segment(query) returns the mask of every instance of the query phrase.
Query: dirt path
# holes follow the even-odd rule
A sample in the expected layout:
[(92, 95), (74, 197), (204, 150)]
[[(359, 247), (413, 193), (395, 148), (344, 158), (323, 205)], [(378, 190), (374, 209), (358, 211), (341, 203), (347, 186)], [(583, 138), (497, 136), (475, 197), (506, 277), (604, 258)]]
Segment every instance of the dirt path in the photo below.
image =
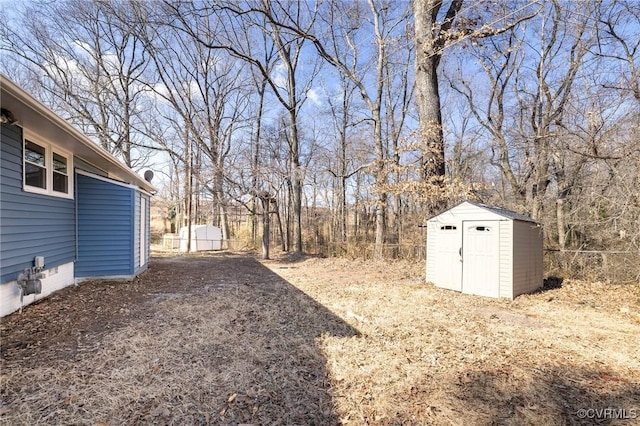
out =
[(149, 271), (133, 282), (91, 282), (64, 290), (20, 313), (4, 318), (0, 324), (0, 424), (58, 424), (118, 425), (122, 424), (389, 425), (455, 424), (506, 425), (640, 424), (640, 288), (565, 281), (561, 288), (520, 297), (514, 301), (481, 298), (450, 292), (422, 283), (423, 265), (406, 263), (379, 264), (337, 259), (300, 258), (260, 263), (249, 255), (214, 253), (196, 256), (154, 258)]
[(185, 257), (154, 259), (149, 271), (132, 283), (94, 282), (63, 290), (51, 298), (2, 320), (2, 419), (11, 424), (237, 424), (337, 424), (338, 419), (334, 409), (325, 358), (314, 341), (322, 335), (355, 336), (357, 331), (250, 257), (219, 254), (205, 257)]

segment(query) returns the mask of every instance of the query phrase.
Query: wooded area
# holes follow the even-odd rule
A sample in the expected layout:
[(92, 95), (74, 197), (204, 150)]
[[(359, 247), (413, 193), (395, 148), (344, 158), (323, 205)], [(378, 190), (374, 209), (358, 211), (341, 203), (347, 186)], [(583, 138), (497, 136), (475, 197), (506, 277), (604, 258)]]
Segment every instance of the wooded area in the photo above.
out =
[[(309, 251), (378, 257), (419, 257), (425, 234), (420, 226), (434, 213), (468, 198), (533, 216), (545, 226), (545, 247), (563, 254), (549, 259), (549, 268), (587, 274), (574, 264), (591, 263), (592, 269), (626, 270), (623, 281), (638, 281), (640, 255), (640, 3), (634, 0), (534, 1), (339, 0), (311, 1), (106, 1), (68, 0), (2, 3), (0, 70), (136, 170), (154, 169), (160, 197), (167, 201), (167, 218), (176, 228), (190, 222), (220, 225), (224, 239), (246, 240), (258, 246), (264, 225), (271, 224), (272, 241), (286, 251)], [(596, 257), (577, 257), (585, 250)]]

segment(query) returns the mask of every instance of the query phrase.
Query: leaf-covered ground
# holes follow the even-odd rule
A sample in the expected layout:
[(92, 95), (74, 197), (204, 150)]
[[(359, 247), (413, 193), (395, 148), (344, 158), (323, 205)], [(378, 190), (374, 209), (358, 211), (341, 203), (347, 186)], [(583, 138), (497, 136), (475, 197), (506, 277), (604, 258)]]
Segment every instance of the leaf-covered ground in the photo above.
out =
[(443, 290), (423, 283), (424, 265), (400, 262), (380, 264), (339, 259), (289, 258), (261, 263), (249, 254), (210, 253), (197, 255), (153, 258), (150, 270), (132, 282), (87, 282), (64, 290), (1, 320), (0, 422), (8, 424), (86, 424), (90, 425), (153, 424), (357, 425), (486, 424), (639, 424), (640, 418), (640, 287), (565, 281), (561, 287), (519, 297), (515, 301), (480, 298)]

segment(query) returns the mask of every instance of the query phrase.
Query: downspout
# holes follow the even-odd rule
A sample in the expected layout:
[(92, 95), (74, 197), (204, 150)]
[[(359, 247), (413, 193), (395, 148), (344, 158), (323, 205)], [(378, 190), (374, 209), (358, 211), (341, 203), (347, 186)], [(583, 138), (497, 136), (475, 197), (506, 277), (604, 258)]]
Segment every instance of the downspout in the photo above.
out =
[(130, 211), (131, 215), (131, 233), (129, 237), (129, 246), (130, 248), (129, 257), (131, 264), (131, 268), (129, 272), (130, 276), (134, 277), (136, 268), (135, 255), (135, 249), (136, 227), (136, 210), (140, 210), (136, 208), (136, 196), (137, 190), (131, 187), (131, 207)]
[(77, 288), (78, 284), (75, 274), (75, 265), (78, 260), (79, 256), (79, 236), (78, 213), (79, 206), (78, 197), (78, 178), (77, 169), (75, 166), (73, 171), (74, 185), (74, 226), (75, 230), (74, 241), (75, 246), (74, 267), (74, 272), (73, 276), (74, 280), (74, 284)]

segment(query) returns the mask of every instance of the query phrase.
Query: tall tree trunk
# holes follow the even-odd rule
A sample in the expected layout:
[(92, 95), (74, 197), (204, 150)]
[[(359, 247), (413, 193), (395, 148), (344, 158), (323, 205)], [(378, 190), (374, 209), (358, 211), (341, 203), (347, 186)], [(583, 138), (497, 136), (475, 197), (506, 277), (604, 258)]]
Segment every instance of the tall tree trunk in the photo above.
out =
[(185, 144), (187, 151), (185, 185), (186, 216), (187, 236), (186, 251), (190, 253), (191, 249), (192, 211), (192, 202), (193, 168), (192, 148), (188, 128), (186, 125), (184, 134), (185, 140)]
[(446, 33), (450, 28), (454, 18), (462, 6), (462, 0), (456, 0), (451, 3), (445, 21), (437, 28), (436, 20), (439, 10), (442, 6), (442, 0), (414, 0), (415, 54), (415, 70), (416, 102), (419, 118), (419, 136), (423, 145), (422, 166), (422, 173), (425, 181), (435, 180), (440, 183), (445, 174), (444, 146), (440, 100), (437, 70), (445, 43)]
[(387, 192), (383, 187), (387, 182), (387, 171), (385, 166), (383, 146), (383, 140), (381, 132), (381, 118), (378, 109), (374, 113), (374, 136), (376, 147), (376, 156), (377, 160), (375, 170), (375, 179), (376, 183), (379, 187), (377, 191), (375, 224), (375, 234), (374, 259), (382, 259), (383, 253), (383, 246), (385, 241), (385, 237), (387, 200)]
[(228, 240), (230, 236), (230, 230), (228, 214), (226, 206), (226, 202), (224, 198), (224, 194), (220, 193), (218, 194), (219, 216), (219, 225), (221, 229), (222, 239), (224, 240)]
[(124, 129), (124, 133), (120, 142), (120, 148), (122, 155), (123, 160), (126, 165), (131, 168), (132, 167), (131, 146), (131, 110), (130, 112), (131, 104), (129, 96), (128, 86), (124, 88), (125, 92), (125, 98), (123, 116)]
[(416, 54), (417, 59), (422, 52), (423, 60), (416, 68), (416, 80), (417, 106), (419, 117), (419, 136), (423, 145), (422, 166), (422, 174), (425, 181), (441, 179), (445, 174), (445, 162), (441, 112), (437, 73), (437, 62), (432, 58), (425, 58), (424, 50), (418, 50)]
[(266, 197), (261, 197), (262, 207), (262, 225), (263, 230), (262, 241), (262, 255), (263, 259), (269, 259), (270, 255), (270, 216), (269, 218), (270, 210), (270, 198)]
[(565, 199), (558, 199), (556, 202), (557, 227), (559, 248), (563, 251), (566, 247), (566, 228), (565, 203)]
[(341, 242), (345, 242), (347, 238), (347, 210), (346, 195), (347, 173), (347, 131), (349, 115), (348, 117), (349, 98), (346, 89), (343, 93), (342, 114), (340, 137), (339, 164), (339, 195), (338, 199), (339, 209), (339, 223), (340, 235), (339, 239)]
[(278, 223), (278, 229), (281, 241), (281, 248), (284, 252), (288, 251), (288, 235), (287, 237), (288, 231), (286, 234), (283, 226), (281, 216), (278, 204), (274, 201), (275, 206), (274, 210), (276, 215), (277, 225)]
[[(257, 192), (260, 158), (260, 142), (262, 127), (262, 119), (264, 104), (264, 98), (267, 82), (264, 77), (258, 90), (259, 99), (258, 104), (258, 109), (256, 119), (256, 129), (253, 150), (252, 164), (251, 185), (251, 189)], [(253, 195), (251, 202), (251, 208), (250, 212), (251, 218), (251, 235), (252, 243), (256, 245), (257, 235), (257, 226), (258, 224), (256, 212), (257, 205), (256, 201), (257, 197)]]
[[(299, 155), (299, 139), (297, 124), (297, 114), (294, 108), (291, 108), (289, 112), (290, 118), (289, 127), (290, 125), (290, 146), (292, 173), (291, 179), (292, 181), (292, 197), (293, 223), (293, 251), (300, 254), (303, 250), (302, 243), (302, 223), (301, 219), (302, 213), (302, 173)], [(295, 93), (295, 88), (291, 88), (291, 93)], [(292, 96), (292, 101), (296, 100)]]

